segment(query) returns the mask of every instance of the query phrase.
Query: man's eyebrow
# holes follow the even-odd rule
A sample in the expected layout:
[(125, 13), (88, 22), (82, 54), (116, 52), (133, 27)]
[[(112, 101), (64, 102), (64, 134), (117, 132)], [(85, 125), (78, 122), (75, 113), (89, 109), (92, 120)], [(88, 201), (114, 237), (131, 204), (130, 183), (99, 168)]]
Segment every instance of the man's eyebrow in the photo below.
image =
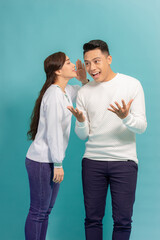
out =
[(67, 60), (66, 58), (66, 61), (70, 61), (69, 57)]
[[(102, 59), (100, 57), (97, 57), (91, 60)], [(88, 62), (90, 60), (84, 60), (84, 62)]]

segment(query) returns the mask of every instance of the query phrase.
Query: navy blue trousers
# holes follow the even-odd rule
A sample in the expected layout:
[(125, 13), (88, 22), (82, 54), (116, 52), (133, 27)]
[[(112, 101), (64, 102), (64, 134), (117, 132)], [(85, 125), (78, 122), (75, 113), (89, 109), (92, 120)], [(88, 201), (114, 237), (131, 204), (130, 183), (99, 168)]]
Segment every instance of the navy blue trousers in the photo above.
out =
[(132, 214), (133, 210), (133, 205), (135, 200), (135, 196), (137, 177), (138, 166), (135, 162), (130, 160), (126, 161), (97, 161), (85, 158), (83, 158), (82, 163), (82, 178), (84, 199), (85, 209), (86, 214), (85, 223), (85, 230), (86, 240), (103, 240), (103, 227), (102, 222), (104, 215), (105, 211), (106, 197), (109, 184), (110, 186), (112, 202), (112, 213), (114, 224), (112, 238), (112, 240), (129, 240), (131, 231)]
[(29, 180), (30, 192), (30, 207), (28, 215), (26, 220), (25, 227), (25, 239), (28, 240), (44, 240), (46, 239), (46, 235), (48, 224), (48, 219), (55, 202), (59, 189), (60, 184), (59, 183), (55, 183), (52, 181), (53, 177), (53, 170), (54, 166), (53, 163), (42, 163), (36, 162), (26, 158), (26, 167), (28, 175)]

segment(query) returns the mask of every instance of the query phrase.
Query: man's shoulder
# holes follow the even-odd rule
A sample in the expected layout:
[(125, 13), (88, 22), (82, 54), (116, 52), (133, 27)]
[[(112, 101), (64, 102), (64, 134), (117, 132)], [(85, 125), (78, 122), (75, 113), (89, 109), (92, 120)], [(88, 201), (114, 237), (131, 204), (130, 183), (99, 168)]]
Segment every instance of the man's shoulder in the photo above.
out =
[(82, 94), (87, 92), (91, 90), (91, 88), (95, 86), (95, 81), (89, 81), (88, 83), (81, 87), (79, 91), (77, 92), (80, 93)]
[(135, 86), (136, 87), (142, 84), (140, 82), (137, 78), (124, 74), (120, 73), (119, 76), (119, 77), (121, 81), (122, 82), (126, 85), (130, 86), (131, 87)]
[(124, 74), (120, 73), (119, 74), (120, 79), (124, 80), (123, 79), (126, 81), (131, 81), (136, 83), (140, 81), (136, 78), (129, 75)]

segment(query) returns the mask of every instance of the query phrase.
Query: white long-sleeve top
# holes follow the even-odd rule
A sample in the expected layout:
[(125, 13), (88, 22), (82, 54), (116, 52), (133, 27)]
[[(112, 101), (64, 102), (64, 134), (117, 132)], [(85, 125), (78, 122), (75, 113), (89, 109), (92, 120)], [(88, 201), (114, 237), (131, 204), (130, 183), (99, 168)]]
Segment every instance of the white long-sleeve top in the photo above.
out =
[(76, 85), (72, 86), (68, 84), (65, 89), (65, 94), (61, 89), (61, 88), (56, 85), (51, 85), (46, 91), (42, 99), (40, 110), (40, 115), (37, 133), (34, 140), (29, 148), (26, 157), (34, 161), (48, 163), (54, 163), (54, 167), (60, 167), (65, 156), (65, 152), (67, 147), (70, 134), (71, 122), (72, 113), (67, 109), (67, 106), (72, 106), (72, 103), (76, 101), (77, 93), (81, 86)]
[[(105, 82), (98, 83), (94, 81), (90, 82), (81, 88), (78, 93), (77, 98), (77, 108), (82, 111), (85, 117), (85, 122), (79, 123), (81, 122), (76, 121), (75, 131), (79, 138), (84, 139), (88, 138), (88, 141), (86, 143), (86, 148), (85, 153), (83, 157), (88, 158), (93, 160), (110, 161), (124, 161), (129, 159), (134, 160), (137, 164), (138, 162), (136, 150), (136, 141), (135, 134), (144, 132), (147, 126), (145, 111), (145, 106), (144, 93), (141, 85), (139, 81), (132, 77), (122, 74), (118, 73), (112, 80)], [(109, 104), (113, 104), (116, 108), (115, 101), (117, 101), (122, 107), (122, 100), (123, 98), (126, 104), (132, 99), (134, 99), (131, 105), (129, 114), (125, 119), (121, 119), (114, 113), (108, 110), (108, 108), (111, 108)]]

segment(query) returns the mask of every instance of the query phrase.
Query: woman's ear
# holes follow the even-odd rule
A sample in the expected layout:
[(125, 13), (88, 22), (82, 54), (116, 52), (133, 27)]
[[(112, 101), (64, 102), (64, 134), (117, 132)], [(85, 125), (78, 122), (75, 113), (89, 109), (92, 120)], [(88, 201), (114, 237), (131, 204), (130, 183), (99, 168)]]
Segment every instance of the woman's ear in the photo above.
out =
[(55, 75), (60, 76), (61, 74), (61, 70), (58, 70), (54, 72), (57, 74)]

